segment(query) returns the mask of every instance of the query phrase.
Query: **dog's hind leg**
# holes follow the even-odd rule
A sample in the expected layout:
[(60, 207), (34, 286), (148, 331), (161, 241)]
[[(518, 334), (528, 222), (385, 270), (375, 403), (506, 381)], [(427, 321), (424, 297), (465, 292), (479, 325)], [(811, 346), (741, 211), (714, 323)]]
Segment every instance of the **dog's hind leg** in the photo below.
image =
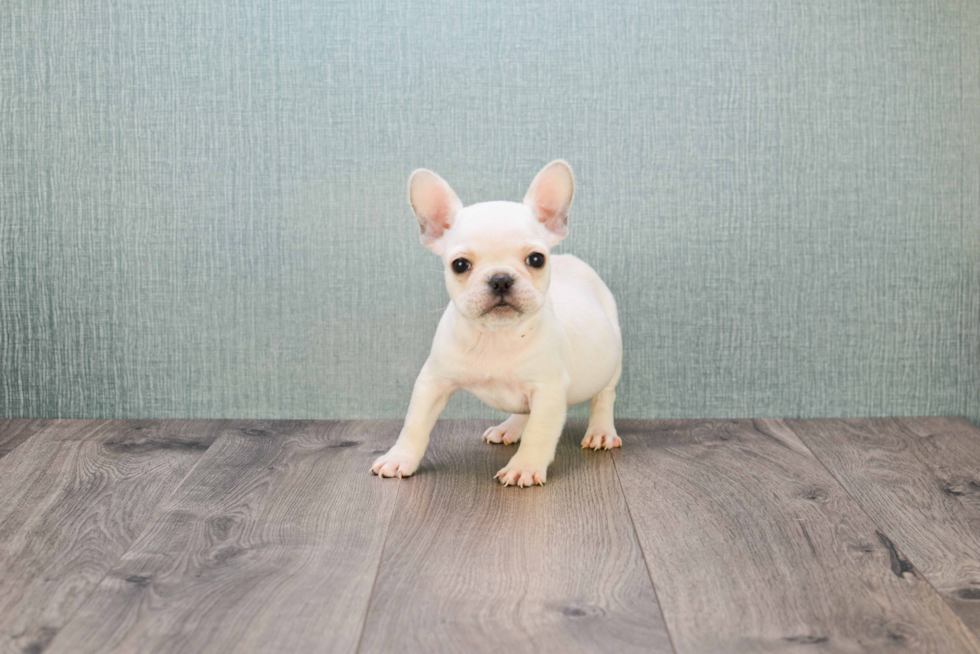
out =
[(581, 444), (583, 448), (600, 449), (609, 449), (621, 446), (621, 440), (617, 434), (614, 423), (614, 404), (616, 396), (616, 386), (620, 378), (622, 367), (621, 362), (608, 385), (591, 399), (590, 417), (586, 433)]
[(496, 444), (502, 443), (506, 445), (513, 444), (519, 440), (529, 418), (529, 414), (513, 414), (501, 424), (490, 428), (485, 431), (482, 437), (487, 443)]

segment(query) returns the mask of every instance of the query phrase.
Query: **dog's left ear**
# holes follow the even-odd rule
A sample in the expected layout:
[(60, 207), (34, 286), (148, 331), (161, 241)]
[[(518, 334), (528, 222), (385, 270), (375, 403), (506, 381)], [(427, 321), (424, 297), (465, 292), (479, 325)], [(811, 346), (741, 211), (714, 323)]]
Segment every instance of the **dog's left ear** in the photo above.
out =
[(535, 177), (522, 202), (531, 209), (533, 214), (551, 233), (550, 245), (553, 246), (567, 236), (568, 215), (574, 194), (574, 179), (572, 171), (567, 162), (559, 159), (547, 164)]

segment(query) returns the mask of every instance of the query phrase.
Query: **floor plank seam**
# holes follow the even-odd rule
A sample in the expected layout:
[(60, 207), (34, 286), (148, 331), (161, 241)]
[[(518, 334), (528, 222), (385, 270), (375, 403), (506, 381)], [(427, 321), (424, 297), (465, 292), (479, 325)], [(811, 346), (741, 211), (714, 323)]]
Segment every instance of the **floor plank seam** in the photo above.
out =
[[(883, 535), (893, 544), (894, 540), (884, 529), (865, 506), (847, 487), (846, 483), (833, 472), (830, 468), (816, 453), (803, 436), (789, 428), (800, 440), (814, 458), (831, 476), (838, 484), (845, 494), (852, 499), (860, 510), (875, 528), (879, 534)], [(980, 638), (980, 634), (973, 630), (962, 618), (959, 614), (921, 570), (917, 562), (908, 559), (914, 568), (913, 573), (929, 587), (964, 627), (969, 632)]]
[(355, 654), (360, 652), (371, 606), (373, 601), (381, 566), (383, 561), (387, 546), (388, 538), (390, 533), (396, 507), (401, 494), (405, 485), (399, 483), (392, 502), (392, 506), (389, 512), (387, 525), (374, 576), (362, 619), (362, 625), (358, 636), (358, 640), (354, 650)]
[(654, 581), (648, 560), (637, 530), (628, 498), (624, 487), (623, 486), (616, 461), (618, 454), (614, 452), (610, 452), (617, 481), (627, 509), (627, 514), (630, 520), (630, 524), (644, 563), (645, 568), (657, 601), (657, 607), (661, 617), (672, 651), (676, 654), (679, 652), (674, 642), (674, 638), (664, 612), (663, 604), (661, 603), (660, 594)]
[(18, 443), (11, 448), (7, 449), (0, 447), (0, 459), (16, 451), (25, 441), (21, 441), (23, 442)]
[[(7, 442), (0, 442), (0, 459), (11, 454), (25, 443), (37, 433), (44, 430), (50, 420), (48, 419), (37, 419), (36, 422), (42, 423), (39, 432), (35, 432), (24, 438), (8, 449), (7, 448)], [(16, 418), (5, 418), (0, 421), (0, 432), (11, 423), (17, 421), (26, 419)], [(34, 421), (34, 419), (28, 419)]]
[[(180, 481), (174, 487), (169, 495), (160, 502), (142, 528), (130, 542), (125, 549), (107, 570), (107, 571), (92, 587), (86, 598), (86, 602), (92, 596), (125, 556), (129, 552), (151, 525), (153, 520), (163, 507), (181, 487), (190, 475), (217, 441), (220, 436), (210, 443)], [(76, 615), (86, 604), (80, 603), (78, 607), (74, 610), (48, 644), (52, 644), (57, 637), (74, 619)]]

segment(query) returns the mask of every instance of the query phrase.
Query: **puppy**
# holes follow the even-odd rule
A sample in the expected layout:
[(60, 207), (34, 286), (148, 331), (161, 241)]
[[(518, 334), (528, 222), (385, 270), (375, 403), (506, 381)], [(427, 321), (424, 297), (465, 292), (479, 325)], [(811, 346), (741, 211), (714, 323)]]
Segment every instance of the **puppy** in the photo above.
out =
[(451, 300), (438, 325), (431, 352), (416, 381), (403, 428), (394, 446), (374, 462), (371, 471), (382, 477), (402, 477), (414, 474), (425, 452), (435, 422), (456, 389), (465, 389), (493, 408), (513, 414), (502, 423), (482, 434), (487, 443), (520, 444), (516, 453), (495, 476), (503, 485), (526, 487), (545, 483), (566, 418), (567, 407), (591, 399), (591, 415), (582, 448), (608, 449), (622, 445), (613, 422), (613, 409), (622, 361), (622, 345), (615, 298), (594, 270), (569, 254), (551, 256), (550, 250), (567, 235), (568, 216), (574, 192), (574, 177), (567, 162), (556, 160), (544, 167), (533, 180), (522, 203), (494, 201), (464, 207), (447, 182), (430, 170), (417, 169), (409, 180), (409, 200), (421, 228), (421, 242), (444, 260), (446, 286)]

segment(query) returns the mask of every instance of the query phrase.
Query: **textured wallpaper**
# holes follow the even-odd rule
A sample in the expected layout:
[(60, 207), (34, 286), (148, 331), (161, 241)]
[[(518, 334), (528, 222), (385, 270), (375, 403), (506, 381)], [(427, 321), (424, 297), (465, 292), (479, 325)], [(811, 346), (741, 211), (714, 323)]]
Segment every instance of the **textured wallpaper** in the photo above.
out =
[[(449, 179), (464, 202), (521, 198), (536, 170), (556, 156), (571, 161), (579, 180), (568, 239), (559, 246), (593, 264), (618, 297), (627, 355), (616, 414), (622, 417), (838, 416), (957, 413), (980, 418), (980, 2), (826, 0), (629, 0), (562, 3), (547, 1), (434, 3), (428, 0), (291, 1), (287, 0), (7, 0), (0, 5), (0, 417), (400, 417), (446, 298), (438, 259), (420, 245), (404, 188), (413, 167), (428, 166)], [(450, 404), (451, 417), (495, 415), (461, 392)]]

